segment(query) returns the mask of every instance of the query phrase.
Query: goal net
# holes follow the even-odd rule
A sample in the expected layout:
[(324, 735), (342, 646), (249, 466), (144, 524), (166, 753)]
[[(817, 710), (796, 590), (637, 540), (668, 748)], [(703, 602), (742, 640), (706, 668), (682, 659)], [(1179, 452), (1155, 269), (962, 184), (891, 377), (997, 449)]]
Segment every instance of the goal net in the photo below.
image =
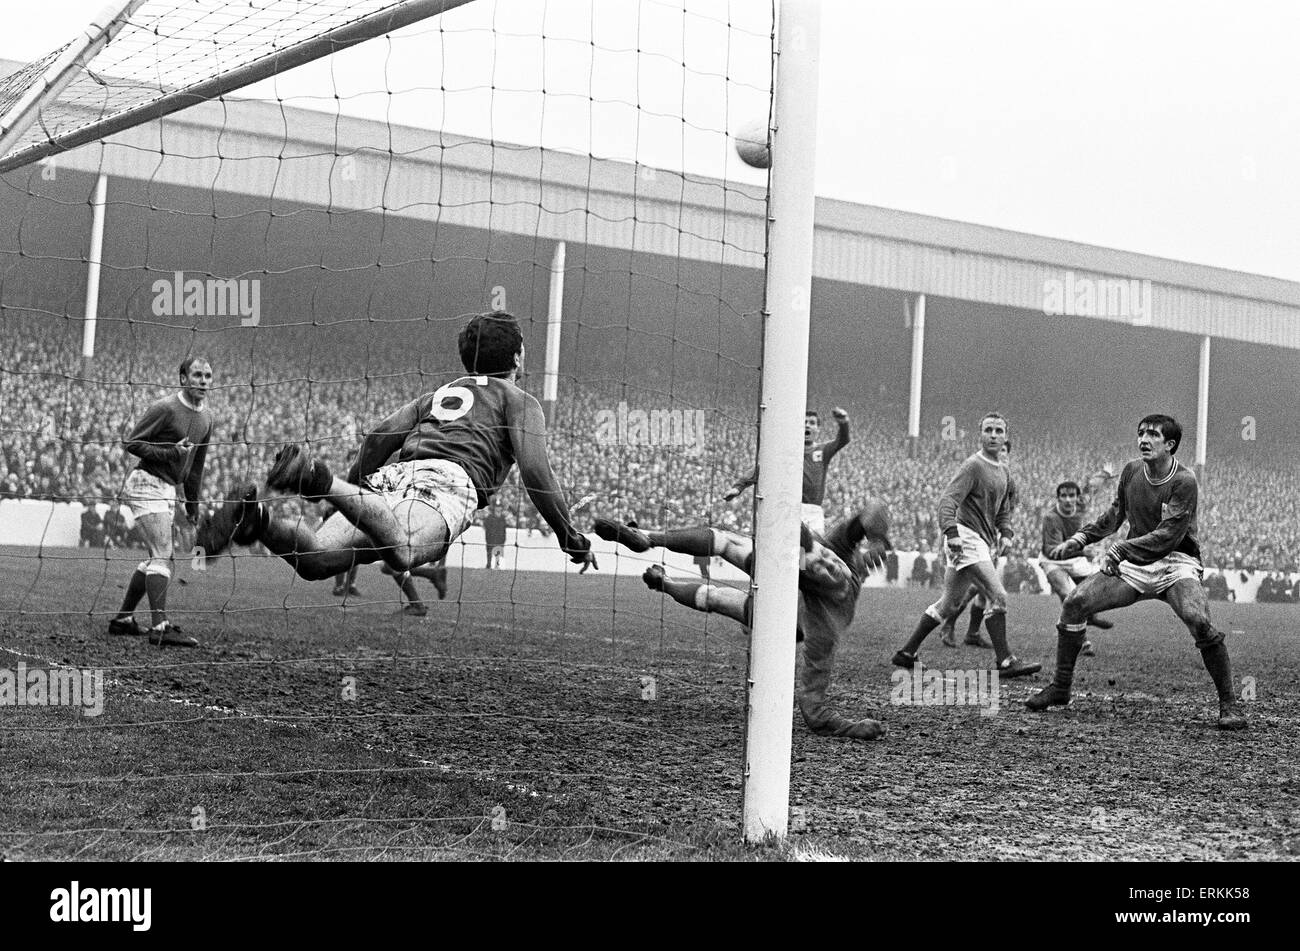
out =
[[(527, 350), (520, 385), (546, 407), (549, 458), (581, 531), (599, 516), (649, 527), (706, 526), (749, 533), (753, 496), (722, 497), (755, 464), (766, 246), (767, 175), (737, 158), (734, 130), (769, 119), (775, 18), (768, 4), (697, 0), (383, 2), (151, 0), (123, 5), (104, 48), (79, 59), (77, 42), (27, 63), (0, 64), (0, 405), (0, 572), (1, 730), (23, 737), (3, 782), (7, 808), (0, 846), (10, 857), (682, 857), (737, 823), (742, 783), (747, 644), (740, 624), (683, 607), (646, 588), (641, 573), (659, 563), (672, 575), (744, 588), (746, 576), (715, 558), (621, 550), (592, 536), (600, 568), (578, 573), (513, 475), (449, 550), (445, 582), (416, 576), (407, 591), (373, 564), (349, 578), (307, 582), (259, 545), (205, 560), (177, 509), (164, 612), (200, 645), (188, 650), (107, 633), (148, 553), (138, 514), (121, 499), (135, 459), (122, 444), (154, 401), (176, 393), (183, 359), (211, 361), (213, 430), (200, 496), (211, 507), (241, 481), (262, 483), (279, 444), (302, 442), (339, 472), (378, 420), (463, 374), (455, 339), (471, 315), (502, 309), (520, 318)], [(265, 491), (275, 513), (317, 528), (322, 507)], [(134, 608), (142, 628), (151, 623), (152, 592)], [(37, 100), (33, 121), (21, 130), (14, 116)]]

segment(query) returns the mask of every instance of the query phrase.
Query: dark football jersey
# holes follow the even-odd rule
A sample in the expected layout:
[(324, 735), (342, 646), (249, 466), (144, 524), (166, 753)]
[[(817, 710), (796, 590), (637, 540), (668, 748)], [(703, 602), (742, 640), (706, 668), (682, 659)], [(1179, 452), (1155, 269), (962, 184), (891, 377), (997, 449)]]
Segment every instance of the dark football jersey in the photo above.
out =
[(1042, 545), (1041, 552), (1043, 556), (1048, 557), (1051, 549), (1059, 545), (1079, 531), (1083, 521), (1083, 512), (1077, 509), (1074, 515), (1068, 517), (1061, 515), (1054, 503), (1044, 514), (1042, 522)]
[(465, 470), (477, 492), (481, 508), (504, 482), (515, 460), (507, 412), (512, 393), (517, 387), (509, 381), (490, 376), (463, 376), (416, 400), (412, 405), (415, 421), (404, 441), (399, 456), (400, 461), (443, 459), (456, 463)]
[(1128, 536), (1121, 544), (1124, 558), (1136, 564), (1149, 564), (1177, 551), (1197, 559), (1201, 558), (1197, 529), (1198, 483), (1194, 472), (1176, 460), (1169, 474), (1156, 484), (1147, 475), (1145, 463), (1139, 459), (1127, 463), (1120, 477), (1118, 491), (1109, 509), (1082, 529), (1088, 544), (1097, 541), (1115, 532), (1127, 517), (1130, 526)]

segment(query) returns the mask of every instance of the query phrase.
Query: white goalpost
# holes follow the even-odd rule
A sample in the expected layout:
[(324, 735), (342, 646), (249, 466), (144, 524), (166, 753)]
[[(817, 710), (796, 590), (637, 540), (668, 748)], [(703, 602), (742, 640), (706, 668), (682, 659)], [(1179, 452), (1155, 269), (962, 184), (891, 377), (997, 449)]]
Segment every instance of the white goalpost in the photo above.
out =
[[(515, 795), (491, 821), (454, 832), (467, 807), (412, 828), (424, 854), (454, 854), (468, 836), (517, 828), (617, 832), (624, 822), (637, 842), (723, 813), (749, 843), (788, 835), (798, 593), (802, 426), (807, 397), (821, 0), (628, 0), (592, 2), (580, 30), (566, 5), (533, 5), (459, 0), (114, 0), (75, 41), (0, 78), (0, 400), (15, 408), (1, 426), (0, 478), (26, 479), (23, 518), (0, 535), (13, 583), (0, 599), (0, 621), (88, 625), (72, 665), (117, 669), (113, 685), (132, 704), (170, 692), (201, 711), (237, 711), (242, 725), (298, 720), (349, 750), (405, 757), (380, 776), (467, 779), (481, 795)], [(178, 546), (169, 604), (224, 661), (188, 654), (195, 679), (167, 676), (165, 660), (103, 635), (135, 563), (118, 505), (131, 466), (123, 438), (154, 400), (174, 392), (178, 360), (199, 354), (212, 362), (215, 424), (202, 502), (218, 505), (226, 488), (259, 479), (280, 442), (306, 442), (341, 476), (367, 427), (463, 373), (456, 337), (471, 315), (500, 309), (518, 314), (528, 353), (520, 386), (543, 403), (551, 465), (582, 532), (596, 516), (664, 528), (708, 527), (754, 536), (753, 576), (713, 561), (713, 582), (750, 587), (751, 639), (732, 621), (646, 589), (651, 564), (678, 578), (710, 577), (691, 555), (631, 552), (600, 541), (600, 569), (579, 579), (516, 477), (509, 477), (446, 555), (451, 584), (416, 622), (409, 589), (378, 574), (315, 588), (253, 545), (210, 563)], [(766, 175), (739, 162), (735, 131), (767, 114), (772, 165)], [(313, 766), (326, 792), (347, 796), (370, 761)], [(337, 806), (366, 835), (384, 826), (368, 794)], [(722, 504), (727, 485), (758, 462), (754, 503)], [(329, 514), (290, 494), (267, 503), (316, 526)], [(305, 819), (302, 852), (328, 855)], [(208, 732), (219, 743), (235, 732), (223, 719)], [(98, 511), (103, 535), (85, 539)]]
[(756, 506), (752, 641), (749, 675), (743, 823), (746, 840), (756, 841), (768, 836), (785, 837), (788, 827), (793, 688), (799, 569), (797, 557), (802, 483), (802, 457), (795, 449), (801, 444), (806, 394), (814, 221), (814, 187), (820, 17), (820, 0), (783, 0), (780, 6), (771, 152), (766, 307)]

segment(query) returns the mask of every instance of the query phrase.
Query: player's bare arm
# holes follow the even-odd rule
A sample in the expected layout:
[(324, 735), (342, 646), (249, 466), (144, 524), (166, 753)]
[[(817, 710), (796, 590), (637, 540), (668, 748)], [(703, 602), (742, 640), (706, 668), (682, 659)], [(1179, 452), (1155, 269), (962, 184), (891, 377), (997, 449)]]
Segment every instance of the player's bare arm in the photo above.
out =
[(723, 495), (723, 500), (730, 501), (741, 495), (747, 489), (755, 485), (757, 481), (757, 467), (755, 466), (749, 473), (737, 478)]
[(544, 413), (536, 398), (520, 390), (513, 394), (507, 408), (507, 417), (512, 445), (522, 484), (538, 511), (554, 531), (561, 548), (577, 564), (590, 563), (597, 568), (594, 554), (590, 551), (590, 541), (575, 529), (563, 493), (551, 467), (546, 445), (546, 427)]
[(430, 397), (423, 396), (404, 405), (390, 415), (373, 426), (364, 436), (356, 456), (346, 476), (346, 481), (354, 485), (361, 485), (363, 479), (380, 469), (391, 456), (401, 448), (408, 436), (419, 424), (421, 403)]
[(828, 462), (851, 441), (850, 418), (848, 413), (842, 407), (835, 407), (832, 411), (832, 415), (838, 424), (838, 431), (834, 439), (830, 440), (822, 445), (824, 461)]

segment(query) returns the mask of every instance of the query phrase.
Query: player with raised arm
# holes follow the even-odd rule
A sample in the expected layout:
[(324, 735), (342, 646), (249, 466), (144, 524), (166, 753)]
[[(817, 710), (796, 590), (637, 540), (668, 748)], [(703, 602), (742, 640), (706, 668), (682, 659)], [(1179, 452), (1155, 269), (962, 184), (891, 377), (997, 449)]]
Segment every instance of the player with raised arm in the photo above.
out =
[(923, 613), (907, 643), (892, 656), (893, 665), (910, 669), (916, 664), (918, 650), (929, 633), (959, 612), (967, 590), (972, 585), (983, 595), (986, 605), (985, 625), (992, 641), (1000, 678), (1028, 676), (1041, 670), (1041, 664), (1021, 662), (1009, 649), (1006, 634), (1007, 594), (995, 568), (994, 558), (1009, 550), (1014, 532), (1010, 524), (1016, 498), (1015, 483), (999, 455), (1009, 430), (1005, 418), (999, 413), (986, 414), (980, 425), (981, 450), (966, 459), (945, 491), (938, 512), (939, 527), (945, 535), (947, 560), (943, 595)]
[[(266, 479), (269, 489), (299, 494), (310, 501), (329, 500), (339, 513), (313, 532), (294, 519), (271, 519), (254, 486), (239, 488), (211, 521), (209, 552), (258, 540), (310, 581), (331, 577), (356, 562), (364, 564), (382, 560), (400, 574), (442, 560), (452, 541), (469, 526), (474, 510), (485, 507), (518, 461), (522, 484), (566, 553), (575, 564), (595, 563), (588, 539), (576, 530), (547, 455), (545, 417), (538, 401), (515, 384), (526, 353), (516, 317), (501, 310), (473, 317), (458, 337), (460, 357), (468, 373), (402, 406), (366, 435), (347, 479), (336, 478), (322, 460), (310, 458), (297, 444), (283, 446)], [(383, 464), (396, 451), (398, 462)]]
[[(1042, 517), (1042, 544), (1040, 552), (1040, 564), (1052, 590), (1063, 603), (1080, 581), (1097, 572), (1098, 568), (1082, 553), (1070, 559), (1058, 560), (1051, 559), (1050, 552), (1080, 529), (1083, 519), (1080, 503), (1081, 493), (1079, 485), (1072, 481), (1065, 481), (1057, 485), (1055, 501)], [(1086, 623), (1103, 630), (1109, 629), (1114, 625), (1102, 617), (1089, 617)], [(1080, 650), (1080, 656), (1093, 656), (1095, 651), (1091, 642), (1085, 639)]]
[[(148, 635), (150, 643), (160, 646), (198, 647), (198, 641), (170, 622), (166, 615), (166, 597), (171, 575), (173, 551), (173, 525), (178, 485), (182, 490), (186, 519), (192, 527), (200, 522), (199, 498), (206, 458), (213, 433), (213, 418), (205, 403), (214, 378), (210, 362), (202, 356), (189, 356), (179, 366), (180, 391), (151, 404), (123, 443), (124, 450), (140, 460), (126, 479), (121, 498), (134, 515), (148, 549), (148, 558), (138, 564), (129, 581), (120, 610), (109, 623), (110, 635)], [(134, 619), (135, 608), (146, 595), (151, 609), (151, 625), (145, 632)]]
[[(843, 409), (836, 406), (831, 413), (838, 424), (838, 430), (834, 439), (817, 444), (821, 421), (819, 413), (813, 410), (806, 411), (803, 455), (802, 522), (820, 534), (825, 528), (825, 518), (823, 505), (828, 467), (834, 456), (848, 444), (851, 438), (849, 414)], [(731, 501), (758, 482), (756, 465), (748, 474), (737, 479), (723, 495), (724, 500)]]
[[(808, 730), (820, 735), (869, 740), (885, 735), (884, 725), (874, 719), (850, 720), (836, 712), (826, 701), (839, 640), (853, 620), (862, 583), (870, 569), (883, 564), (886, 551), (890, 550), (888, 513), (883, 504), (872, 501), (855, 515), (836, 524), (825, 537), (802, 525), (801, 538), (797, 640), (803, 644), (803, 662), (796, 687), (796, 699)], [(676, 530), (649, 531), (599, 518), (592, 528), (600, 538), (618, 542), (636, 553), (659, 547), (694, 556), (717, 556), (748, 573), (752, 573), (754, 544), (750, 537), (703, 526)], [(677, 602), (698, 611), (720, 613), (741, 623), (748, 631), (752, 600), (748, 592), (703, 581), (669, 578), (660, 565), (652, 565), (642, 576), (648, 587), (666, 593)]]
[(1197, 527), (1198, 484), (1194, 472), (1174, 458), (1182, 438), (1181, 424), (1166, 414), (1144, 416), (1137, 428), (1139, 458), (1124, 466), (1114, 500), (1109, 509), (1049, 551), (1049, 557), (1057, 561), (1077, 557), (1087, 545), (1109, 536), (1127, 519), (1130, 527), (1127, 537), (1107, 548), (1101, 571), (1084, 579), (1064, 600), (1059, 622), (1056, 671), (1052, 684), (1025, 701), (1028, 709), (1038, 711), (1069, 703), (1075, 663), (1083, 642), (1087, 618), (1100, 611), (1128, 606), (1142, 599), (1158, 598), (1167, 602), (1190, 632), (1217, 690), (1220, 706), (1217, 727), (1227, 730), (1245, 729), (1248, 724), (1236, 700), (1230, 661), (1223, 634), (1211, 622), (1208, 597), (1200, 581), (1203, 573)]

